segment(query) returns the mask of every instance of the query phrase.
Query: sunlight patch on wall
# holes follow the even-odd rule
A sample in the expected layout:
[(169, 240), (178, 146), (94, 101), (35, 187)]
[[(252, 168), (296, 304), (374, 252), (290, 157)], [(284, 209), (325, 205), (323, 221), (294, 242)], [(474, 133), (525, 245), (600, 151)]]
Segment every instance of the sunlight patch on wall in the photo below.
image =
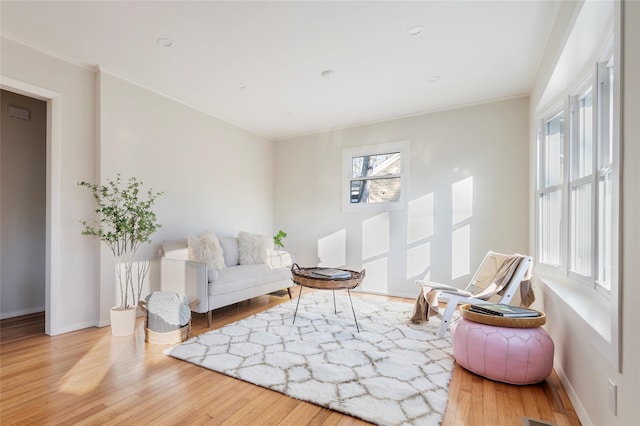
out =
[(341, 230), (333, 233), (319, 239), (317, 243), (317, 250), (319, 261), (318, 266), (325, 267), (337, 267), (346, 265), (346, 241), (347, 233), (345, 228)]
[(363, 263), (363, 269), (366, 269), (366, 275), (361, 285), (361, 289), (364, 291), (368, 291), (378, 293), (387, 293), (388, 287), (388, 259), (386, 257), (366, 263)]
[(452, 224), (455, 225), (469, 218), (473, 215), (473, 176), (471, 176), (452, 184)]
[(390, 234), (389, 213), (384, 213), (362, 221), (362, 259), (368, 259), (380, 255), (388, 253), (390, 249)]
[(432, 192), (409, 202), (408, 210), (407, 229), (407, 243), (409, 244), (430, 237), (434, 235), (434, 196)]
[(451, 190), (452, 200), (452, 224), (453, 226), (451, 246), (451, 278), (454, 279), (461, 277), (470, 273), (471, 230), (470, 219), (473, 215), (473, 175), (452, 184)]
[(470, 273), (470, 225), (466, 225), (452, 232), (452, 249), (451, 278), (455, 279)]
[(407, 279), (418, 276), (423, 277), (428, 271), (431, 265), (431, 243), (427, 242), (407, 250)]

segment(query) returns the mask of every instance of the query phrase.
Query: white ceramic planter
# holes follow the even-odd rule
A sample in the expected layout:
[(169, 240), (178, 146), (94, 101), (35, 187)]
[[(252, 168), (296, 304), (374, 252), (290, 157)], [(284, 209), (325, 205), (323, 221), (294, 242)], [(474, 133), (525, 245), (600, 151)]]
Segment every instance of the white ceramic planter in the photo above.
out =
[(136, 313), (136, 308), (130, 308), (122, 310), (118, 307), (112, 307), (110, 311), (111, 327), (113, 336), (125, 336), (132, 335), (135, 329)]

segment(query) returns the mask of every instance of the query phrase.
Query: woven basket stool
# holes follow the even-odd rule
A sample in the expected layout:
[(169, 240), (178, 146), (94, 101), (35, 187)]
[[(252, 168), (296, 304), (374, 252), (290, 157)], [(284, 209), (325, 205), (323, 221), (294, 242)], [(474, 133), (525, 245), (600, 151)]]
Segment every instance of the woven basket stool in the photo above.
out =
[(454, 357), (459, 364), (466, 369), (484, 377), (494, 380), (512, 384), (523, 385), (541, 382), (551, 374), (553, 367), (554, 346), (553, 342), (545, 330), (540, 327), (526, 328), (513, 328), (479, 323), (461, 318), (452, 324), (452, 342)]

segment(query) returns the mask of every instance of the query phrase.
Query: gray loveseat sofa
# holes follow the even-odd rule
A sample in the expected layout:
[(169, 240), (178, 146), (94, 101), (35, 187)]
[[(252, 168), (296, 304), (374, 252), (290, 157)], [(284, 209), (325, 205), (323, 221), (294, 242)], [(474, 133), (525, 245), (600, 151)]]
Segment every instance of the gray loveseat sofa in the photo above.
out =
[(161, 287), (163, 291), (173, 291), (198, 301), (197, 305), (192, 304), (192, 312), (207, 313), (207, 325), (211, 326), (212, 310), (283, 289), (288, 289), (291, 298), (290, 287), (296, 285), (292, 282), (290, 269), (292, 264), (291, 255), (285, 251), (276, 251), (269, 247), (263, 257), (264, 263), (253, 262), (249, 264), (242, 264), (239, 254), (239, 238), (223, 237), (219, 239), (224, 259), (224, 267), (214, 268), (200, 260), (195, 260), (190, 246), (190, 238), (166, 241), (162, 245), (160, 261), (161, 275)]

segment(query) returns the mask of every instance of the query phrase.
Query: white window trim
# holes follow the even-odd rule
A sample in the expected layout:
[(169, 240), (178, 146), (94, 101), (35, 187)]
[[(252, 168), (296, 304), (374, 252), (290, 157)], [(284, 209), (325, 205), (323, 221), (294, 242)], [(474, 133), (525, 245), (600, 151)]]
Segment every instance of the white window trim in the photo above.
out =
[[(575, 321), (582, 321), (589, 326), (586, 337), (604, 358), (617, 370), (621, 369), (620, 324), (620, 217), (621, 213), (620, 196), (621, 187), (620, 118), (622, 73), (619, 61), (621, 57), (620, 26), (614, 26), (612, 41), (608, 40), (603, 44), (604, 48), (595, 62), (599, 64), (607, 60), (612, 53), (617, 63), (614, 69), (614, 80), (612, 176), (612, 234), (611, 249), (612, 253), (611, 276), (611, 290), (607, 291), (600, 284), (592, 285), (581, 285), (581, 280), (568, 270), (568, 210), (568, 194), (563, 194), (563, 212), (562, 219), (564, 223), (562, 240), (565, 245), (562, 251), (563, 263), (560, 267), (537, 263), (534, 274), (543, 286), (544, 294), (565, 306), (568, 319)], [(540, 237), (539, 197), (542, 179), (540, 161), (542, 155), (539, 151), (540, 124), (560, 110), (559, 102), (565, 112), (569, 111), (569, 99), (568, 92), (575, 93), (575, 87), (568, 87), (560, 103), (558, 97), (553, 103), (538, 109), (536, 132), (538, 139), (538, 158), (536, 164), (535, 213), (535, 249), (538, 254), (541, 247)], [(614, 7), (615, 22), (621, 22), (621, 6), (617, 3)], [(565, 177), (569, 172), (569, 156), (565, 156)], [(592, 269), (593, 279), (583, 280), (593, 284), (598, 270)], [(568, 126), (565, 120), (565, 141), (568, 141)], [(597, 88), (594, 84), (593, 91), (595, 105), (597, 94)], [(595, 174), (599, 177), (599, 170), (597, 166)], [(577, 87), (582, 86), (583, 80)], [(594, 146), (598, 145), (594, 139)], [(598, 161), (596, 156), (593, 161)], [(593, 268), (598, 268), (594, 263)]]
[(568, 233), (567, 229), (568, 217), (566, 186), (567, 172), (569, 165), (567, 155), (564, 156), (563, 173), (562, 181), (560, 184), (545, 186), (542, 171), (542, 165), (546, 156), (545, 148), (546, 144), (540, 144), (541, 138), (546, 138), (545, 124), (560, 114), (564, 114), (563, 139), (565, 146), (568, 140), (567, 121), (564, 104), (556, 105), (551, 108), (537, 120), (538, 150), (538, 155), (536, 167), (537, 178), (536, 189), (535, 212), (535, 224), (536, 230), (535, 234), (536, 254), (538, 259), (542, 259), (542, 246), (540, 222), (540, 201), (542, 194), (551, 193), (559, 190), (562, 191), (562, 214), (561, 221), (562, 225), (560, 243), (560, 265), (556, 265), (543, 263), (539, 260), (539, 264), (545, 269), (555, 274), (567, 274), (567, 255)]
[[(568, 216), (567, 225), (567, 244), (566, 267), (568, 276), (578, 284), (589, 287), (595, 287), (595, 279), (597, 252), (596, 226), (597, 186), (595, 164), (597, 160), (597, 148), (598, 144), (597, 133), (599, 126), (596, 122), (598, 118), (597, 104), (598, 98), (596, 78), (592, 72), (569, 97), (569, 123), (566, 134), (568, 158), (566, 173), (567, 209)], [(575, 271), (575, 267), (572, 263), (572, 241), (573, 211), (571, 197), (575, 188), (585, 184), (591, 184), (591, 243), (592, 247), (591, 258), (591, 270), (590, 275), (585, 275)], [(584, 97), (590, 90), (592, 98), (592, 126), (591, 130), (592, 144), (592, 167), (590, 173), (585, 176), (578, 178), (572, 178), (572, 170), (577, 167), (578, 161), (575, 157), (577, 140), (578, 136), (574, 130), (579, 122), (578, 111), (578, 101)]]
[[(342, 210), (346, 212), (367, 211), (383, 211), (406, 210), (410, 198), (409, 194), (410, 180), (410, 140), (398, 141), (343, 149), (342, 154), (342, 178), (341, 182), (342, 204)], [(401, 169), (400, 176), (401, 182), (401, 189), (400, 198), (397, 202), (377, 203), (359, 203), (355, 204), (350, 202), (350, 186), (352, 170), (352, 158), (362, 156), (384, 154), (390, 152), (400, 152), (401, 156)]]
[[(597, 246), (596, 212), (597, 206), (597, 185), (601, 170), (597, 168), (598, 154), (598, 137), (602, 127), (597, 120), (598, 87), (601, 76), (597, 71), (601, 63), (610, 58), (613, 52), (607, 49), (599, 58), (589, 75), (581, 79), (579, 84), (570, 88), (562, 103), (556, 103), (539, 114), (537, 121), (538, 155), (536, 167), (535, 245), (537, 256), (541, 259), (542, 242), (540, 232), (540, 213), (539, 209), (540, 197), (544, 194), (558, 190), (562, 190), (562, 229), (560, 253), (561, 265), (555, 265), (539, 262), (538, 268), (557, 277), (559, 274), (568, 278), (565, 283), (572, 283), (590, 288), (601, 297), (610, 298), (612, 293), (597, 282), (598, 267), (597, 250), (592, 250), (592, 270), (590, 276), (585, 276), (573, 271), (571, 260), (571, 228), (571, 204), (570, 200), (572, 188), (583, 183), (590, 182), (593, 202), (592, 210), (592, 245)], [(593, 156), (594, 170), (587, 176), (577, 179), (571, 179), (573, 139), (571, 129), (573, 125), (575, 100), (583, 95), (590, 85), (592, 86), (593, 106)], [(545, 159), (544, 144), (539, 143), (545, 136), (545, 123), (561, 113), (565, 116), (563, 133), (565, 147), (563, 183), (545, 187), (542, 173)], [(612, 224), (613, 241), (611, 241), (614, 259), (618, 257), (617, 248), (618, 219), (619, 211), (618, 199), (619, 189), (619, 140), (613, 143), (612, 164), (614, 184), (612, 190), (613, 197)], [(618, 131), (619, 121), (618, 105), (614, 104), (614, 132)], [(620, 78), (616, 67), (614, 79)], [(619, 90), (618, 85), (614, 82), (615, 90)], [(612, 48), (609, 42), (606, 47)], [(618, 137), (614, 134), (614, 140)]]

